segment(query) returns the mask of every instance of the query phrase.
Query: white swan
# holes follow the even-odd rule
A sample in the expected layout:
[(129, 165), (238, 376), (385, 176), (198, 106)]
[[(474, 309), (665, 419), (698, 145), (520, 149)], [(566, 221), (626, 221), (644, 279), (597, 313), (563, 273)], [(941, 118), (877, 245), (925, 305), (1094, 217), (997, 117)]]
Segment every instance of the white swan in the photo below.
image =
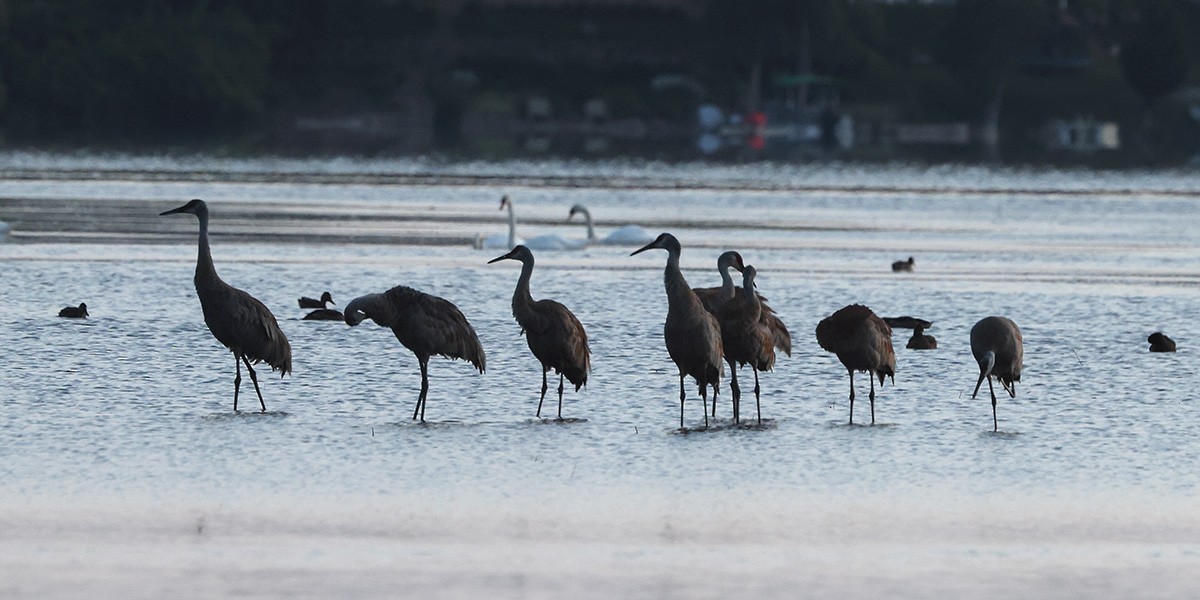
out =
[(602, 240), (596, 239), (592, 218), (589, 211), (583, 205), (577, 204), (570, 209), (568, 221), (576, 214), (580, 214), (584, 216), (588, 234), (588, 242), (609, 245), (631, 245), (646, 244), (657, 238), (644, 228), (635, 224), (625, 225), (615, 230)]
[(537, 236), (524, 240), (516, 236), (516, 222), (512, 199), (505, 195), (501, 199), (500, 209), (508, 208), (509, 230), (507, 237), (498, 234), (484, 238), (477, 239), (476, 248), (505, 249), (510, 249), (520, 244), (524, 245), (528, 248), (538, 250), (579, 250), (589, 245), (587, 240), (575, 240), (565, 239), (558, 235), (550, 234)]
[(526, 243), (516, 235), (516, 223), (511, 201), (507, 195), (503, 195), (500, 201), (500, 210), (508, 208), (508, 233), (499, 233), (484, 237), (480, 233), (476, 238), (474, 245), (475, 249), (511, 249), (518, 245)]

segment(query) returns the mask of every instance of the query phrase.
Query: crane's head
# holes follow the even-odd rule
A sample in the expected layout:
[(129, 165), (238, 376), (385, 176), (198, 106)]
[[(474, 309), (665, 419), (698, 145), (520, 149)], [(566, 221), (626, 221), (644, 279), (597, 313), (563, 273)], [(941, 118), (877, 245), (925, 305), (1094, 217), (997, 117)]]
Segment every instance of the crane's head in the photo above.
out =
[(755, 280), (756, 274), (756, 269), (751, 265), (746, 265), (742, 271), (743, 275), (743, 288), (747, 290), (752, 290), (756, 288)]
[(203, 200), (198, 199), (194, 199), (186, 204), (177, 208), (159, 213), (162, 216), (179, 213), (186, 213), (193, 214), (199, 217), (203, 218), (207, 216), (208, 212), (206, 204)]
[(717, 262), (719, 271), (724, 271), (730, 267), (736, 268), (739, 272), (744, 272), (745, 267), (742, 256), (736, 251), (726, 251), (719, 256)]
[(389, 304), (384, 294), (376, 293), (361, 296), (350, 301), (343, 311), (344, 321), (350, 326), (355, 326), (367, 318), (371, 318), (378, 324), (382, 325), (391, 321)]
[(644, 251), (657, 248), (666, 250), (670, 253), (678, 254), (681, 250), (680, 242), (671, 234), (663, 232), (655, 240), (643, 247), (631, 253), (631, 256), (636, 255)]
[(532, 252), (525, 245), (517, 245), (508, 253), (488, 261), (488, 265), (506, 259), (517, 260), (523, 263), (533, 264), (534, 260)]

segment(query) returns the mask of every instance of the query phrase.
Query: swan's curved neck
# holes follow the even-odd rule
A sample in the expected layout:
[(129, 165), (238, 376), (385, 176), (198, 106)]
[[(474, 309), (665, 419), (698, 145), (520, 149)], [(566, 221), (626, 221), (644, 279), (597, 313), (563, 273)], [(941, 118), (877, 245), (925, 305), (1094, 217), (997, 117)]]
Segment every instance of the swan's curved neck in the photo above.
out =
[(513, 204), (510, 199), (506, 204), (508, 215), (508, 247), (513, 248), (517, 245), (516, 238), (516, 222)]
[(588, 240), (593, 242), (596, 238), (592, 216), (590, 215), (590, 211), (584, 209), (579, 210), (583, 215), (585, 220), (587, 231)]

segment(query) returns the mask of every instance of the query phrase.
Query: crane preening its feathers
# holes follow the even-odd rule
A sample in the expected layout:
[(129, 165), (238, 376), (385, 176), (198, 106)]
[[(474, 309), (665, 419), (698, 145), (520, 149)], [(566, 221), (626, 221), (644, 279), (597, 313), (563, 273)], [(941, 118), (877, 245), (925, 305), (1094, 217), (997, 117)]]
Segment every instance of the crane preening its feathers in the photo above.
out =
[(459, 309), (449, 301), (405, 286), (397, 286), (382, 293), (370, 294), (356, 298), (345, 307), (344, 317), (347, 324), (353, 327), (368, 317), (380, 326), (389, 327), (402, 345), (412, 351), (418, 360), (421, 374), (421, 388), (412, 419), (424, 421), (424, 411), (428, 388), (428, 361), (431, 356), (438, 355), (453, 359), (462, 359), (474, 365), (481, 374), (485, 371), (485, 354), (474, 329)]
[(194, 199), (183, 206), (163, 212), (160, 216), (182, 213), (194, 214), (199, 220), (199, 249), (194, 281), (206, 324), (215, 338), (234, 354), (236, 367), (234, 405), (236, 412), (241, 379), (240, 367), (243, 363), (247, 367), (264, 413), (266, 409), (253, 365), (264, 361), (283, 376), (291, 372), (291, 346), (272, 313), (259, 301), (245, 292), (227, 284), (218, 277), (211, 255), (208, 237), (209, 212), (205, 201)]
[(563, 377), (569, 380), (575, 387), (576, 392), (586, 384), (590, 367), (590, 354), (586, 332), (583, 326), (571, 311), (560, 303), (550, 299), (532, 300), (529, 285), (534, 265), (534, 256), (527, 246), (519, 245), (508, 253), (490, 260), (488, 264), (508, 259), (522, 262), (522, 269), (512, 300), (513, 315), (524, 331), (529, 348), (542, 365), (543, 380), (537, 414), (539, 416), (548, 386), (546, 374), (552, 368), (560, 375), (558, 390), (558, 419), (562, 420)]
[(894, 378), (896, 363), (891, 337), (891, 327), (866, 306), (854, 304), (842, 308), (820, 322), (815, 331), (820, 347), (835, 354), (850, 374), (850, 423), (853, 424), (853, 409), (855, 396), (853, 378), (855, 371), (863, 371), (869, 373), (871, 386), (870, 395), (872, 425), (875, 421), (874, 410), (874, 377), (878, 377), (882, 387), (886, 376)]
[(998, 423), (996, 415), (996, 397), (992, 383), (992, 378), (998, 379), (1011, 398), (1015, 398), (1015, 382), (1020, 381), (1023, 364), (1023, 341), (1020, 329), (1013, 321), (1005, 317), (991, 316), (981, 320), (971, 329), (970, 338), (972, 353), (980, 368), (980, 375), (972, 395), (975, 398), (984, 380), (988, 381), (992, 404), (994, 431), (998, 431)]

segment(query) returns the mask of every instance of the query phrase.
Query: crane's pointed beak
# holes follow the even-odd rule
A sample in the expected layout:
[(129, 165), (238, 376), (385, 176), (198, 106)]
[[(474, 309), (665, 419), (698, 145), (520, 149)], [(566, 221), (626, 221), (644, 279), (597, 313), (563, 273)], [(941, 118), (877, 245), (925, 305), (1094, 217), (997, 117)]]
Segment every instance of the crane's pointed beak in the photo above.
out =
[(164, 216), (184, 212), (187, 206), (186, 205), (177, 208), (166, 211), (160, 213), (159, 216)]
[(499, 256), (488, 261), (487, 264), (492, 264), (502, 260), (509, 259), (513, 258), (515, 250), (506, 254)]
[(650, 249), (659, 248), (658, 241), (656, 238), (656, 240), (637, 250), (631, 253), (630, 256), (636, 255), (640, 253)]

